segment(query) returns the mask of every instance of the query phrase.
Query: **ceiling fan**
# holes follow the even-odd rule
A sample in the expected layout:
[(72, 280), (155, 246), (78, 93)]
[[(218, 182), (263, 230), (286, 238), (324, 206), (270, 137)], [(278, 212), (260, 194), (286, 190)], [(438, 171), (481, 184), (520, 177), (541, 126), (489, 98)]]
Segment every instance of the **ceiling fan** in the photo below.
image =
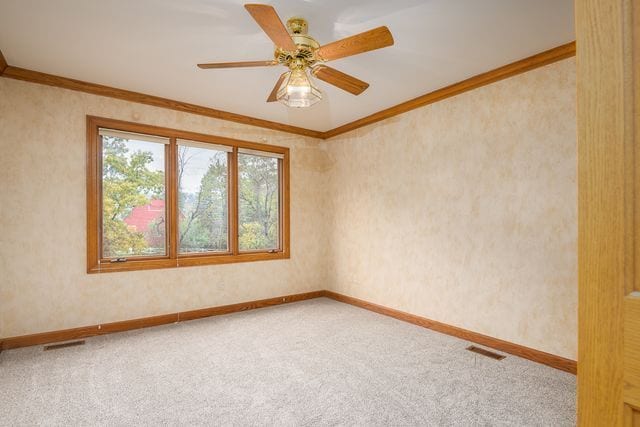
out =
[(316, 40), (307, 34), (308, 24), (303, 18), (295, 17), (288, 20), (286, 29), (273, 6), (260, 4), (246, 4), (245, 8), (276, 46), (273, 60), (265, 61), (257, 61), (197, 64), (199, 68), (205, 69), (270, 66), (281, 65), (286, 66), (289, 70), (282, 74), (268, 97), (267, 102), (279, 101), (290, 107), (308, 107), (322, 100), (322, 94), (312, 80), (311, 75), (355, 95), (360, 95), (370, 84), (323, 64), (328, 61), (346, 57), (393, 45), (394, 40), (386, 25), (321, 46)]

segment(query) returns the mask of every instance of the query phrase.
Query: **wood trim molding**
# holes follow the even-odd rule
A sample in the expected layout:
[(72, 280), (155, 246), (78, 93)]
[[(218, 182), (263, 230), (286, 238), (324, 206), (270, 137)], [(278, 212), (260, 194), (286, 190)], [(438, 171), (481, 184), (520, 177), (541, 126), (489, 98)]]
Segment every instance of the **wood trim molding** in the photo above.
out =
[(1, 76), (19, 80), (41, 84), (108, 97), (184, 112), (233, 122), (315, 138), (322, 138), (323, 132), (303, 128), (252, 117), (160, 97), (122, 89), (87, 82), (34, 71), (8, 65)]
[(0, 341), (0, 351), (9, 349), (60, 342), (125, 331), (233, 313), (322, 297), (326, 297), (341, 302), (362, 308), (442, 333), (489, 347), (570, 373), (577, 374), (577, 362), (569, 359), (453, 326), (404, 312), (368, 302), (363, 300), (326, 290), (320, 290), (228, 305), (187, 311), (90, 326), (5, 338)]
[(374, 123), (460, 94), (576, 55), (576, 45), (574, 41), (470, 78), (426, 94), (330, 130), (323, 132), (270, 121), (169, 99), (58, 76), (7, 65), (0, 50), (0, 76), (108, 97), (219, 119), (325, 140)]
[(327, 139), (371, 124), (457, 95), (549, 64), (574, 56), (576, 52), (576, 45), (574, 41), (501, 67), (478, 75), (418, 97), (333, 129), (323, 133), (322, 138)]
[(10, 349), (65, 341), (143, 328), (220, 315), (228, 314), (305, 300), (316, 298), (323, 296), (325, 291), (315, 291), (311, 292), (289, 295), (222, 306), (187, 311), (155, 316), (68, 329), (6, 338), (0, 340), (0, 350)]
[(575, 375), (577, 371), (577, 362), (569, 359), (485, 335), (425, 318), (420, 316), (389, 308), (352, 297), (330, 291), (324, 291), (323, 295), (334, 300), (349, 304), (375, 312), (442, 333), (479, 344), (561, 370)]

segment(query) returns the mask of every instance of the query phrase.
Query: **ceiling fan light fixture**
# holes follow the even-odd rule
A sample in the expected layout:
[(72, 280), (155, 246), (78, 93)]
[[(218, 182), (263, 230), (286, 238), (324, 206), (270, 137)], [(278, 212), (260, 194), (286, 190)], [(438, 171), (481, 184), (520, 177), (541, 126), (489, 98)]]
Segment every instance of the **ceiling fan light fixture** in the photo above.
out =
[(261, 67), (281, 65), (287, 67), (287, 71), (281, 74), (266, 99), (268, 103), (279, 101), (290, 108), (304, 108), (312, 106), (322, 100), (322, 93), (312, 79), (316, 78), (354, 95), (359, 95), (369, 87), (368, 83), (340, 71), (324, 65), (325, 62), (352, 56), (393, 45), (393, 36), (385, 25), (341, 39), (321, 46), (308, 32), (308, 22), (302, 17), (291, 17), (285, 26), (273, 6), (264, 4), (244, 4), (247, 11), (275, 45), (274, 59), (267, 61), (250, 61), (196, 64), (202, 69), (238, 68), (243, 67)]
[(300, 68), (295, 68), (287, 73), (277, 93), (277, 100), (289, 107), (296, 108), (305, 108), (313, 105), (322, 100), (322, 94), (315, 84), (310, 74), (306, 69)]

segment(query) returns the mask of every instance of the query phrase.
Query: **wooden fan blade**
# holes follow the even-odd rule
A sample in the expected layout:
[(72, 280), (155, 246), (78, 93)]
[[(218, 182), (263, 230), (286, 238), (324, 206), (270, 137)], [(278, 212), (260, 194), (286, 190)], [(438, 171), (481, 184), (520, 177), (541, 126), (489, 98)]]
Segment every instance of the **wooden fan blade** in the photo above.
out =
[(227, 68), (250, 67), (256, 67), (277, 65), (279, 63), (275, 61), (247, 61), (243, 62), (238, 62), (216, 63), (209, 63), (197, 64), (198, 67), (202, 69), (210, 69)]
[(317, 78), (355, 95), (359, 95), (360, 94), (369, 87), (369, 84), (356, 78), (335, 69), (322, 65), (318, 65), (313, 69), (313, 73)]
[(267, 97), (267, 102), (273, 102), (277, 101), (277, 94), (278, 90), (280, 87), (288, 72), (284, 72), (279, 78), (268, 98)]
[(296, 51), (297, 48), (290, 35), (280, 19), (276, 11), (272, 6), (259, 4), (246, 4), (245, 8), (251, 15), (258, 24), (274, 43), (277, 46), (289, 51)]
[(393, 45), (394, 43), (393, 37), (389, 30), (385, 25), (362, 33), (339, 40), (320, 47), (317, 53), (320, 57), (326, 61), (333, 60)]

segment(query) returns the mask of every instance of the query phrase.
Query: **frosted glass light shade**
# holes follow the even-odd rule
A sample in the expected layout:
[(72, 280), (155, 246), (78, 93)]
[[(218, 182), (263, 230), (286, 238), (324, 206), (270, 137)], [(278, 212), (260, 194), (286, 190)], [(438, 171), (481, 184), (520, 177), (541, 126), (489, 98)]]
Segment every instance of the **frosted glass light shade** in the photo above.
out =
[(277, 100), (290, 107), (297, 108), (302, 108), (309, 107), (322, 100), (322, 93), (315, 85), (309, 73), (303, 69), (294, 69), (288, 73), (279, 89), (277, 93)]

